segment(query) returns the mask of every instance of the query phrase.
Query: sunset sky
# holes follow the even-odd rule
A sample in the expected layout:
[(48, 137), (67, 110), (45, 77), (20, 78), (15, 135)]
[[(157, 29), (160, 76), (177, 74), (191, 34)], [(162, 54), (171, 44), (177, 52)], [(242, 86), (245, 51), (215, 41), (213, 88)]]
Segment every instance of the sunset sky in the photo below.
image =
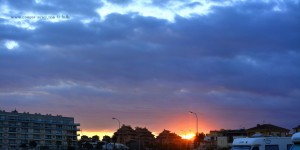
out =
[(0, 0), (0, 110), (12, 111), (16, 108), (20, 112), (41, 113), (74, 117), (76, 122), (80, 123), (83, 134), (110, 134), (118, 129), (118, 122), (111, 118), (116, 117), (124, 124), (133, 126), (146, 127), (156, 135), (166, 129), (181, 135), (196, 132), (196, 120), (194, 115), (187, 113), (191, 111), (197, 113), (199, 120), (199, 132), (209, 132), (209, 130), (249, 128), (264, 123), (269, 123), (290, 129), (300, 124), (300, 0), (87, 0)]

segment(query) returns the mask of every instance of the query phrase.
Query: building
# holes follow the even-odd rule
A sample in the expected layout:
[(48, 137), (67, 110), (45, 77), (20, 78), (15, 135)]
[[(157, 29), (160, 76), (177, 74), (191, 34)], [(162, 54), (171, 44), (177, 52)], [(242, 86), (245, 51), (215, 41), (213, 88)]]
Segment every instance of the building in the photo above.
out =
[(186, 149), (188, 146), (186, 142), (180, 136), (175, 133), (172, 133), (168, 130), (163, 130), (156, 138), (156, 149), (161, 150), (175, 150)]
[(11, 112), (7, 112), (0, 110), (0, 149), (15, 149), (21, 147), (28, 147), (31, 143), (35, 143), (36, 147), (46, 147), (49, 149), (60, 149), (64, 147), (73, 146), (77, 146), (77, 133), (79, 124), (74, 122), (74, 118), (70, 117), (62, 117), (61, 115), (53, 116), (50, 114), (45, 115), (37, 114), (31, 114), (27, 112), (19, 113), (15, 110)]
[(136, 127), (134, 130), (131, 126), (127, 125), (122, 125), (122, 127), (115, 132), (114, 135), (111, 140), (113, 143), (114, 139), (117, 143), (119, 143), (123, 144), (127, 146), (131, 149), (138, 149), (142, 150), (151, 148), (154, 145), (155, 139), (154, 135), (146, 128)]
[(263, 125), (257, 124), (257, 126), (252, 128), (247, 129), (247, 132), (248, 136), (254, 136), (258, 134), (261, 134), (263, 136), (273, 136), (284, 137), (289, 135), (289, 131), (291, 130), (287, 129), (277, 126), (270, 124), (261, 124)]
[(136, 140), (136, 133), (135, 131), (131, 126), (127, 125), (122, 125), (122, 127), (115, 132), (114, 135), (117, 139), (117, 141), (115, 142), (123, 144), (127, 145), (125, 144), (132, 141), (134, 141)]
[(300, 125), (296, 126), (298, 127), (293, 128), (294, 132), (294, 133), (299, 132), (300, 132)]
[(206, 139), (206, 145), (215, 146), (219, 148), (226, 148), (231, 147), (232, 143), (235, 138), (246, 137), (247, 135), (247, 133), (245, 129), (232, 130), (228, 130), (220, 129), (222, 130), (218, 130), (210, 131), (210, 134), (207, 135)]
[(137, 127), (135, 128), (136, 136), (136, 141), (137, 139), (139, 149), (149, 149), (153, 147), (155, 140), (155, 138), (153, 134), (146, 128)]
[(182, 138), (178, 135), (174, 133), (172, 133), (168, 130), (164, 130), (157, 136), (156, 141), (164, 144), (173, 143), (180, 143), (182, 140)]

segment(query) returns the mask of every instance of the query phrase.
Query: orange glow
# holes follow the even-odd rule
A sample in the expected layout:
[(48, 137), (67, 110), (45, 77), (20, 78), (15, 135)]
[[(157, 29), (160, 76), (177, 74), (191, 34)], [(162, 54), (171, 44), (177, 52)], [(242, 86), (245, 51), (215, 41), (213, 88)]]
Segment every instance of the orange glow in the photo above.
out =
[[(162, 124), (152, 124), (148, 126), (144, 125), (128, 124), (126, 125), (130, 125), (133, 129), (138, 126), (146, 127), (150, 132), (155, 135), (155, 137), (159, 135), (164, 129), (168, 130), (172, 133), (175, 133), (180, 136), (184, 139), (188, 140), (192, 140), (195, 136), (197, 130), (196, 129), (196, 120), (194, 116), (187, 113), (181, 113), (183, 114), (174, 115), (173, 117), (169, 117), (167, 122), (165, 122)], [(77, 133), (81, 135), (79, 136), (86, 135), (89, 137), (96, 135), (100, 136), (99, 137), (101, 141), (103, 137), (103, 136), (107, 135), (111, 137), (116, 130), (117, 130), (115, 127), (116, 123), (112, 121), (113, 126), (110, 130), (110, 128), (103, 129), (99, 128), (99, 130), (95, 129), (90, 129), (83, 127), (80, 128), (84, 130), (82, 132), (80, 131)], [(209, 117), (204, 118), (204, 116), (199, 115), (198, 130), (199, 133), (203, 133), (207, 134), (210, 130), (214, 130), (219, 128), (218, 127)], [(80, 137), (77, 138), (80, 139)]]
[(180, 135), (183, 139), (187, 139), (190, 140), (194, 138), (195, 134), (194, 133), (190, 133), (185, 135)]
[(98, 135), (101, 141), (103, 137), (103, 136), (107, 135), (111, 137), (112, 136), (114, 132), (108, 131), (84, 131), (80, 132), (79, 130), (80, 136), (77, 138), (80, 139), (82, 135), (87, 135), (85, 136), (91, 137), (95, 135)]

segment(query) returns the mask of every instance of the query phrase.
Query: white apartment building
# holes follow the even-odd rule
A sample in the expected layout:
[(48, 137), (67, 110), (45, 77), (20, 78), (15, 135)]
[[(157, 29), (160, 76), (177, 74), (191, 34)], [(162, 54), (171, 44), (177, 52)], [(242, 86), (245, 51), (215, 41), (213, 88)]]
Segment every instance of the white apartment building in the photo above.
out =
[(13, 149), (22, 149), (19, 147), (25, 146), (29, 146), (32, 142), (36, 143), (36, 147), (40, 148), (53, 149), (61, 149), (65, 148), (69, 146), (77, 147), (77, 131), (80, 131), (77, 127), (81, 124), (74, 123), (74, 117), (62, 117), (61, 115), (53, 116), (50, 114), (45, 115), (37, 114), (30, 114), (25, 112), (23, 113), (19, 113), (15, 110), (11, 112), (6, 112), (0, 109), (0, 150)]

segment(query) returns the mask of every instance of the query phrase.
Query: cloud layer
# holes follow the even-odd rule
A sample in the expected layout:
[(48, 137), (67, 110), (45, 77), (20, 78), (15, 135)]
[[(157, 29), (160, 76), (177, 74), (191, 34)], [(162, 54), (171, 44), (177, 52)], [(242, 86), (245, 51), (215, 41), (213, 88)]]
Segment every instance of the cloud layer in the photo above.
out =
[[(118, 117), (123, 123), (135, 126), (146, 126), (157, 132), (165, 128), (178, 132), (182, 129), (194, 128), (193, 118), (186, 113), (191, 110), (199, 113), (201, 129), (236, 128), (242, 126), (251, 127), (264, 121), (288, 128), (296, 127), (300, 124), (295, 118), (299, 115), (300, 95), (300, 27), (300, 1), (213, 1), (209, 3), (202, 1), (149, 1), (145, 2), (123, 1), (91, 1), (84, 4), (72, 1), (41, 1), (27, 0), (24, 4), (10, 0), (1, 0), (3, 10), (0, 14), (0, 93), (1, 109), (11, 110), (16, 107), (25, 111), (50, 113), (74, 116), (81, 123), (83, 128), (91, 130), (113, 129), (111, 117)], [(113, 12), (123, 7), (124, 12)], [(185, 9), (188, 15), (179, 14)], [(146, 8), (141, 8), (145, 3), (150, 5)], [(160, 16), (150, 11), (163, 13)], [(188, 120), (186, 124), (181, 124), (182, 120)], [(38, 17), (51, 17), (46, 20)], [(56, 16), (69, 16), (63, 19)], [(34, 15), (35, 19), (27, 18)]]

